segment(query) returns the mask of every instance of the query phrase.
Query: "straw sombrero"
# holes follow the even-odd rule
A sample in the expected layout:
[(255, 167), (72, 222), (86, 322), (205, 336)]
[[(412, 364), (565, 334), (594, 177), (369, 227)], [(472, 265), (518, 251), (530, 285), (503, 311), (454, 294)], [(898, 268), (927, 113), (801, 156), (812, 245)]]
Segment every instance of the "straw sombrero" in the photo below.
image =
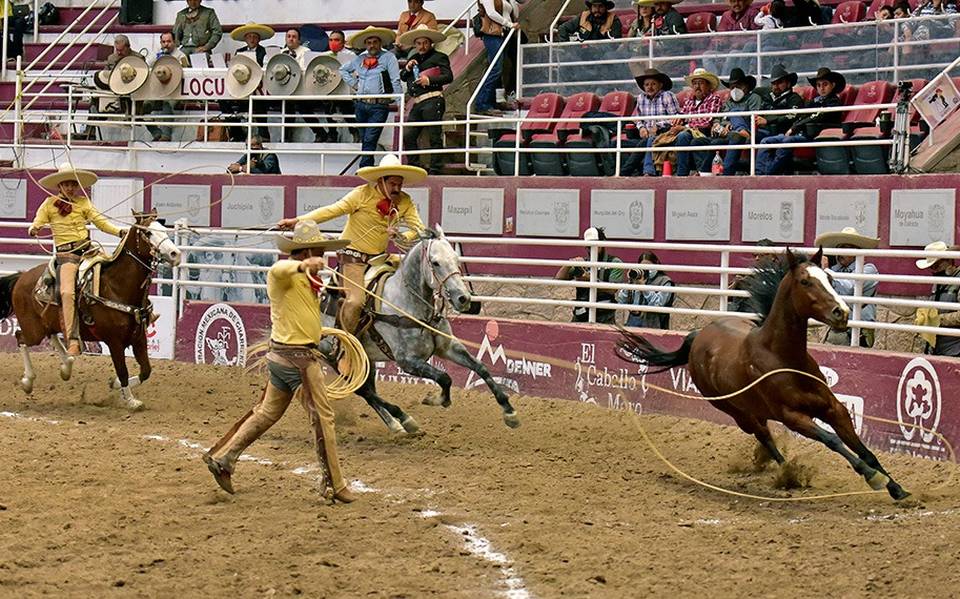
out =
[(301, 220), (296, 223), (291, 237), (283, 236), (276, 237), (276, 246), (282, 252), (288, 254), (299, 249), (316, 248), (321, 248), (327, 251), (333, 251), (344, 248), (349, 244), (351, 240), (330, 237), (321, 231), (318, 224), (312, 220)]
[(265, 66), (264, 87), (267, 92), (272, 95), (292, 95), (296, 93), (303, 78), (303, 71), (295, 58), (286, 54), (278, 53), (270, 58)]
[[(937, 252), (954, 251), (960, 249), (960, 246), (949, 246), (943, 241), (936, 241), (925, 246), (924, 251), (931, 252)], [(920, 269), (925, 269), (929, 268), (939, 261), (946, 258), (923, 258), (916, 261), (916, 266)]]
[(96, 73), (93, 80), (96, 87), (102, 90), (107, 91), (111, 91), (110, 86), (110, 76), (111, 72), (105, 69), (97, 72)]
[(75, 169), (68, 163), (64, 163), (59, 166), (57, 171), (42, 178), (38, 181), (41, 186), (49, 191), (57, 192), (59, 184), (65, 181), (78, 181), (81, 187), (86, 188), (90, 188), (98, 179), (97, 175), (91, 171)]
[(687, 86), (692, 86), (692, 81), (695, 79), (702, 79), (708, 81), (712, 86), (712, 90), (716, 90), (719, 87), (720, 83), (718, 76), (703, 68), (697, 68), (685, 78)]
[(404, 177), (404, 184), (416, 184), (424, 181), (427, 177), (427, 172), (420, 167), (408, 165), (403, 165), (398, 157), (393, 154), (386, 154), (381, 160), (379, 165), (375, 167), (365, 167), (361, 168), (357, 171), (357, 175), (370, 183), (373, 183), (380, 179), (386, 177), (397, 176)]
[(337, 58), (327, 53), (314, 55), (307, 64), (298, 93), (302, 95), (326, 95), (335, 92), (342, 82), (342, 76), (339, 70), (341, 65)]
[(388, 29), (377, 27), (369, 26), (368, 27), (352, 35), (349, 39), (347, 45), (352, 48), (358, 50), (365, 50), (365, 42), (368, 37), (379, 37), (384, 47), (392, 43), (395, 38), (394, 32)]
[(230, 35), (233, 40), (240, 41), (245, 41), (245, 35), (248, 33), (254, 33), (258, 35), (261, 40), (271, 39), (275, 34), (274, 30), (268, 26), (251, 22), (238, 27), (233, 30)]
[(138, 54), (133, 54), (120, 60), (112, 70), (109, 81), (111, 91), (118, 95), (128, 95), (134, 93), (143, 86), (146, 82), (150, 73), (150, 69), (142, 56)]
[(417, 38), (428, 38), (432, 43), (436, 44), (446, 39), (446, 35), (442, 32), (431, 28), (425, 24), (420, 24), (419, 26), (401, 35), (397, 38), (397, 42), (403, 46), (412, 46)]
[(263, 77), (263, 71), (255, 59), (243, 53), (238, 53), (232, 58), (226, 80), (226, 87), (229, 94), (235, 98), (246, 98), (258, 88)]
[(833, 248), (841, 246), (852, 246), (861, 249), (875, 249), (879, 244), (879, 238), (873, 238), (860, 234), (854, 227), (847, 227), (838, 232), (829, 232), (819, 235), (815, 240), (814, 245), (829, 248)]
[(178, 59), (169, 55), (159, 56), (151, 70), (151, 75), (148, 86), (149, 90), (149, 97), (152, 99), (165, 97), (171, 94), (180, 87), (183, 76), (183, 67)]

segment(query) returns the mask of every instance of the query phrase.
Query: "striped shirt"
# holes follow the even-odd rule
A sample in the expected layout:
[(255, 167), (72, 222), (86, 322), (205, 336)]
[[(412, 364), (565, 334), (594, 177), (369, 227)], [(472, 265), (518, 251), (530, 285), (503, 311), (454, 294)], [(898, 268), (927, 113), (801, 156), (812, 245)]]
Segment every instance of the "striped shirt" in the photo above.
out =
[[(722, 101), (720, 96), (716, 92), (712, 92), (701, 101), (698, 101), (693, 94), (686, 100), (681, 108), (680, 113), (685, 114), (697, 114), (720, 113), (722, 110)], [(712, 117), (703, 117), (705, 118), (684, 119), (683, 124), (688, 127), (699, 129), (707, 129), (711, 126)]]
[[(679, 104), (675, 94), (669, 91), (662, 91), (652, 98), (643, 93), (638, 96), (636, 112), (637, 116), (662, 116), (675, 115), (680, 112)], [(647, 120), (637, 122), (637, 128), (644, 127), (650, 129), (664, 129), (670, 127), (670, 120), (664, 119), (653, 121)]]

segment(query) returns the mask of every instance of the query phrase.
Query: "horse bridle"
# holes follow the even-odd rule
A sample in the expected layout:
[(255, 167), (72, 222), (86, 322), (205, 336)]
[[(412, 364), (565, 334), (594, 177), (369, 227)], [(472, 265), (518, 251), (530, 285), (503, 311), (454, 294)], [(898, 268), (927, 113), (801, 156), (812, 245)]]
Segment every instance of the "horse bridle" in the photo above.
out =
[(424, 245), (421, 258), (421, 271), (424, 271), (424, 263), (428, 266), (432, 276), (433, 280), (436, 284), (433, 288), (433, 292), (432, 296), (433, 302), (429, 303), (422, 299), (416, 289), (413, 289), (405, 279), (403, 284), (414, 293), (411, 294), (431, 310), (428, 322), (432, 323), (441, 320), (444, 316), (447, 301), (450, 300), (445, 289), (446, 282), (453, 276), (462, 274), (459, 268), (442, 277), (437, 272), (435, 267), (430, 259), (430, 249), (434, 239), (427, 239), (423, 241)]

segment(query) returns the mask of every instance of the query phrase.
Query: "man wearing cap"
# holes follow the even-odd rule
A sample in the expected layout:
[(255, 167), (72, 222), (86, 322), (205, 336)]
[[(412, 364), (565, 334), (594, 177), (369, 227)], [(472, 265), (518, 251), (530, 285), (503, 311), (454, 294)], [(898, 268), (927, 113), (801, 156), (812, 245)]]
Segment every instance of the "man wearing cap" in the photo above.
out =
[(413, 46), (412, 42), (408, 42), (401, 39), (404, 34), (414, 29), (422, 27), (435, 30), (440, 29), (435, 15), (430, 11), (424, 9), (424, 0), (407, 0), (408, 10), (402, 11), (399, 18), (396, 34), (396, 47), (399, 54), (405, 57), (407, 53)]
[(28, 231), (30, 236), (38, 236), (40, 228), (49, 227), (52, 231), (61, 303), (62, 333), (68, 344), (67, 353), (74, 357), (81, 354), (80, 333), (76, 304), (76, 280), (81, 257), (90, 247), (90, 240), (86, 225), (91, 223), (107, 234), (123, 237), (125, 232), (110, 222), (93, 204), (86, 192), (97, 180), (97, 175), (90, 171), (76, 169), (68, 164), (62, 164), (57, 171), (42, 178), (39, 183), (45, 190), (58, 194), (47, 197), (40, 206)]
[[(355, 91), (357, 95), (389, 95), (402, 93), (399, 65), (396, 56), (382, 49), (394, 41), (394, 33), (387, 29), (370, 26), (350, 37), (349, 46), (360, 52), (353, 61), (341, 67), (340, 71), (343, 78)], [(355, 102), (355, 115), (357, 123), (385, 123), (389, 113), (389, 106), (394, 103), (394, 98), (357, 98)], [(373, 166), (375, 161), (372, 152), (376, 151), (378, 142), (383, 132), (383, 127), (360, 127), (362, 156), (359, 163), (360, 168)]]
[[(677, 98), (671, 91), (673, 83), (670, 77), (654, 68), (647, 68), (634, 78), (641, 91), (637, 98), (636, 115), (646, 117), (669, 117), (677, 114), (680, 110)], [(656, 137), (670, 129), (672, 120), (666, 118), (637, 121), (636, 125), (637, 131), (637, 139), (628, 138), (622, 142), (622, 147), (651, 147)], [(654, 164), (653, 152), (631, 152), (622, 161), (621, 176), (633, 176), (641, 173), (646, 176), (653, 176), (657, 175)], [(636, 69), (636, 63), (629, 63), (631, 70)]]
[[(406, 46), (414, 46), (417, 52), (409, 58), (401, 72), (401, 79), (407, 83), (407, 91), (410, 96), (413, 106), (408, 115), (408, 123), (442, 121), (445, 110), (445, 100), (443, 96), (443, 87), (454, 80), (448, 56), (436, 50), (434, 44), (446, 38), (441, 32), (420, 26), (400, 36), (399, 41)], [(428, 137), (427, 149), (439, 149), (443, 147), (442, 125), (420, 127), (408, 125), (404, 132), (404, 148), (409, 151), (414, 151), (420, 148), (419, 139), (424, 132)], [(431, 174), (439, 174), (444, 160), (441, 154), (430, 155)], [(420, 167), (421, 157), (412, 153), (408, 159), (408, 164)]]
[[(781, 144), (800, 143), (814, 140), (824, 128), (840, 125), (844, 114), (841, 110), (832, 112), (819, 112), (804, 114), (782, 135), (773, 135), (762, 140), (761, 144)], [(819, 69), (814, 77), (807, 78), (816, 89), (818, 95), (808, 103), (803, 108), (824, 108), (841, 106), (842, 103), (838, 95), (844, 88), (846, 84), (844, 76), (824, 67)], [(790, 164), (793, 152), (788, 148), (780, 148), (775, 150), (759, 150), (757, 160), (757, 173), (764, 175), (782, 174)]]
[[(555, 276), (556, 280), (565, 280), (590, 281), (590, 267), (566, 265), (559, 269)], [(597, 282), (608, 283), (621, 283), (625, 280), (622, 268), (597, 268)], [(603, 227), (590, 227), (584, 233), (584, 240), (588, 242), (603, 241), (607, 239)], [(609, 309), (596, 309), (596, 322), (603, 324), (614, 324), (616, 311)], [(616, 300), (614, 290), (597, 288), (596, 293), (596, 302), (614, 304)], [(618, 257), (608, 253), (605, 247), (600, 246), (598, 250), (598, 262), (622, 264), (622, 260)], [(573, 309), (572, 322), (589, 322), (589, 308), (578, 306)], [(589, 301), (590, 293), (590, 287), (576, 287), (575, 301), (585, 302)], [(586, 256), (578, 256), (570, 259), (577, 262), (590, 260), (590, 249), (588, 246)]]
[(325, 497), (348, 504), (356, 499), (343, 477), (337, 453), (334, 413), (326, 393), (323, 368), (317, 350), (322, 330), (319, 294), (323, 292), (315, 284), (326, 264), (323, 252), (344, 248), (349, 240), (328, 239), (314, 222), (302, 221), (296, 225), (292, 238), (277, 236), (277, 248), (290, 257), (276, 262), (267, 274), (267, 291), (270, 303), (271, 328), (267, 361), (268, 379), (262, 398), (202, 457), (220, 487), (233, 495), (232, 475), (237, 461), (242, 452), (278, 421), (287, 408), (296, 391), (301, 390), (300, 398), (313, 426), (318, 460), (324, 473)]
[[(685, 115), (719, 113), (722, 108), (722, 99), (716, 91), (720, 83), (719, 77), (703, 68), (698, 68), (685, 78), (693, 92), (681, 107), (680, 113)], [(667, 133), (677, 136), (672, 145), (683, 147), (690, 146), (695, 137), (704, 137), (708, 135), (713, 121), (713, 117), (700, 117), (688, 119), (675, 119), (671, 128)], [(693, 157), (693, 153), (689, 151), (678, 151), (676, 175), (683, 176), (698, 172), (696, 168), (691, 171), (691, 161)]]
[[(762, 109), (762, 98), (755, 91), (757, 80), (751, 75), (747, 75), (738, 67), (732, 70), (728, 80), (722, 83), (731, 90), (729, 99), (723, 105), (722, 112), (752, 112)], [(750, 117), (734, 115), (727, 117), (714, 117), (710, 131), (710, 137), (695, 138), (691, 144), (697, 146), (718, 145), (734, 145), (750, 143)], [(723, 166), (723, 174), (729, 176), (735, 175), (742, 149), (729, 149), (724, 151)], [(710, 172), (712, 152), (697, 152), (697, 160), (701, 174)]]
[(622, 38), (623, 34), (623, 26), (618, 16), (611, 11), (615, 6), (615, 2), (608, 0), (586, 0), (586, 10), (581, 12), (579, 16), (568, 20), (559, 27), (557, 31), (559, 41), (585, 41)]
[[(181, 67), (189, 67), (189, 61), (186, 55), (176, 47), (175, 40), (172, 32), (162, 32), (159, 39), (160, 49), (146, 61), (151, 70), (163, 56), (170, 56), (179, 61)], [(172, 116), (174, 112), (174, 103), (166, 100), (150, 100), (143, 103), (143, 113), (148, 115), (158, 113), (165, 116)], [(172, 127), (168, 125), (146, 125), (154, 141), (172, 141)]]
[(683, 0), (657, 0), (654, 4), (655, 12), (653, 22), (653, 35), (656, 36), (684, 34), (687, 32), (684, 18), (679, 13), (673, 6)]
[(250, 141), (251, 154), (250, 155), (250, 165), (247, 164), (247, 157), (246, 153), (235, 162), (228, 165), (227, 170), (231, 173), (238, 174), (242, 173), (251, 174), (281, 174), (278, 156), (274, 153), (264, 151), (263, 140), (258, 136), (254, 135)]
[[(778, 64), (773, 67), (770, 77), (770, 86), (764, 97), (764, 110), (792, 110), (803, 107), (803, 98), (793, 90), (798, 80), (798, 74), (787, 71), (782, 64)], [(785, 134), (793, 125), (797, 119), (797, 115), (785, 114), (757, 116), (756, 121), (758, 128), (758, 139), (763, 139), (768, 136)]]
[[(923, 270), (929, 270), (934, 277), (944, 277), (944, 282), (934, 285), (932, 290), (931, 301), (956, 303), (960, 301), (960, 269), (953, 258), (925, 258), (916, 261), (916, 266)], [(921, 308), (917, 310), (916, 325), (946, 327), (960, 329), (960, 311), (949, 309)], [(927, 343), (926, 352), (935, 355), (960, 357), (960, 336), (920, 334)], [(924, 249), (929, 252), (959, 251), (960, 245), (949, 246), (942, 240), (927, 245)]]
[[(831, 248), (875, 249), (879, 244), (879, 239), (860, 234), (854, 227), (846, 227), (842, 231), (824, 233), (816, 238), (814, 245), (820, 247)], [(856, 256), (839, 255), (835, 257), (836, 262), (831, 266), (827, 256), (823, 257), (822, 267), (834, 273), (854, 273), (856, 269)], [(834, 290), (841, 296), (855, 296), (855, 280), (831, 277)], [(830, 328), (825, 341), (832, 344), (849, 346), (851, 339), (851, 329), (840, 330)], [(876, 330), (861, 328), (858, 343), (861, 347), (873, 347)], [(860, 320), (874, 323), (876, 319), (876, 306), (872, 304), (861, 305)], [(863, 281), (861, 297), (876, 297), (877, 281)], [(864, 264), (862, 275), (879, 275), (877, 268), (873, 263), (868, 262)]]
[[(278, 227), (282, 229), (293, 227), (298, 221), (306, 219), (321, 223), (346, 215), (347, 221), (341, 236), (351, 240), (350, 244), (338, 254), (339, 271), (345, 296), (338, 313), (339, 327), (353, 335), (356, 331), (366, 299), (364, 291), (364, 273), (371, 258), (385, 252), (391, 237), (398, 236), (408, 242), (415, 240), (425, 228), (415, 205), (408, 194), (402, 191), (403, 186), (421, 183), (427, 178), (427, 172), (419, 167), (402, 164), (396, 155), (384, 155), (378, 167), (362, 167), (356, 174), (368, 182), (355, 188), (336, 203), (318, 208), (302, 216), (279, 220)], [(351, 365), (341, 359), (340, 372), (345, 374)], [(408, 230), (401, 231), (401, 226)]]
[(186, 56), (195, 53), (209, 53), (215, 48), (222, 38), (222, 30), (220, 22), (214, 9), (207, 7), (201, 6), (201, 0), (186, 0), (187, 8), (180, 10), (176, 15), (173, 32), (176, 43)]

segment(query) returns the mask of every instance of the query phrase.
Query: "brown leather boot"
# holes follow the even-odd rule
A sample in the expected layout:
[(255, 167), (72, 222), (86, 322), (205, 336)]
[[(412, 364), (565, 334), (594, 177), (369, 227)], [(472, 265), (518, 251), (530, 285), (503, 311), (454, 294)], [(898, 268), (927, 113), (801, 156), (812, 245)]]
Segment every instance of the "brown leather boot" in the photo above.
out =
[(347, 486), (338, 491), (334, 492), (332, 495), (332, 500), (334, 503), (339, 502), (347, 504), (355, 501), (358, 499), (357, 495), (353, 493), (349, 486)]
[(231, 494), (235, 493), (232, 484), (231, 476), (232, 472), (207, 452), (202, 458), (217, 483), (222, 489)]
[(75, 357), (82, 355), (82, 347), (80, 341), (76, 339), (70, 339), (67, 350), (67, 355)]

